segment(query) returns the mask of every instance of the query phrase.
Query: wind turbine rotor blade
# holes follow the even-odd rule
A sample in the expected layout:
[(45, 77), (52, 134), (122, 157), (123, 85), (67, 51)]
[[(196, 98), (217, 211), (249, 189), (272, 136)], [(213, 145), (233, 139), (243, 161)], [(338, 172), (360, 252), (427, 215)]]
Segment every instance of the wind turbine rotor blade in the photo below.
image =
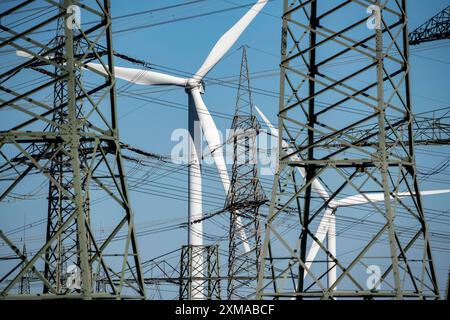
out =
[(16, 55), (20, 57), (31, 58), (29, 59), (33, 58), (33, 55), (30, 54), (24, 51), (20, 50), (16, 50)]
[[(427, 195), (434, 195), (450, 193), (450, 189), (437, 189), (439, 190), (434, 190), (420, 191), (420, 195), (424, 196)], [(409, 195), (409, 193), (399, 193), (399, 195), (402, 194), (402, 197), (405, 196)]]
[[(199, 88), (195, 87), (190, 90), (195, 105), (199, 120), (201, 126), (212, 157), (218, 171), (225, 193), (227, 195), (230, 187), (230, 181), (223, 153), (223, 149), (218, 130), (211, 115), (203, 101)], [(239, 215), (237, 218), (238, 232), (243, 244), (245, 252), (250, 252), (250, 248), (245, 231), (242, 227), (243, 223)]]
[[(25, 51), (21, 50), (16, 50), (16, 54), (17, 56), (26, 58), (31, 59), (36, 57)], [(54, 58), (54, 54), (52, 54), (44, 56), (44, 58), (48, 59), (52, 59)]]
[[(329, 231), (331, 224), (336, 223), (332, 216), (333, 214), (333, 209), (328, 207), (325, 211), (324, 215), (321, 220), (315, 234), (317, 241), (313, 240), (307, 255), (305, 264), (308, 269), (310, 269), (313, 262), (320, 248), (318, 242), (323, 243), (327, 234)], [(303, 276), (306, 277), (307, 273)]]
[[(328, 233), (329, 239), (333, 239), (331, 247), (327, 242), (327, 248), (332, 255), (336, 256), (335, 230), (336, 220), (333, 212), (334, 208), (330, 204), (333, 202), (331, 201), (322, 218), (315, 234), (317, 241), (313, 241), (307, 255), (306, 262), (306, 266), (309, 270), (320, 248), (318, 242), (323, 243), (326, 236)], [(319, 180), (315, 179), (311, 184), (312, 190), (318, 194), (325, 202), (330, 198), (329, 194)], [(270, 130), (272, 136), (278, 137), (278, 132), (261, 110), (256, 106), (254, 106), (257, 112)], [(282, 140), (282, 146), (287, 149), (289, 153), (293, 152), (292, 148), (289, 148), (288, 143), (284, 140)], [(306, 177), (306, 173), (303, 167), (296, 167), (304, 179)], [(290, 158), (294, 160), (299, 160), (298, 155), (294, 155)], [(335, 278), (336, 271), (330, 270), (330, 274)], [(330, 235), (330, 229), (334, 233)], [(307, 273), (303, 276), (306, 277)]]
[[(144, 70), (131, 68), (118, 67), (114, 67), (115, 77), (121, 79), (134, 83), (144, 85), (173, 85), (185, 87), (187, 80), (186, 79), (148, 70)], [(103, 66), (103, 65), (95, 63), (87, 63), (86, 66), (96, 70), (103, 74), (107, 74), (107, 72)]]
[(380, 192), (376, 192), (378, 193), (365, 193), (364, 195), (360, 194), (351, 196), (338, 200), (334, 200), (330, 202), (330, 206), (335, 207), (342, 207), (358, 205), (365, 204), (372, 202), (379, 202), (384, 201), (384, 193)]
[(258, 0), (256, 4), (252, 6), (248, 12), (230, 29), (221, 37), (210, 52), (202, 65), (196, 73), (194, 77), (197, 81), (202, 80), (206, 75), (223, 57), (235, 43), (247, 27), (263, 8), (267, 4), (268, 0)]
[[(373, 202), (377, 202), (384, 201), (384, 193), (380, 192), (375, 192), (373, 193), (367, 193), (350, 196), (340, 200), (331, 201), (330, 206), (335, 207), (341, 207), (359, 205), (368, 203)], [(450, 189), (441, 189), (439, 190), (430, 190), (419, 192), (422, 196), (443, 194), (450, 193)], [(397, 192), (397, 198), (405, 198), (411, 196), (411, 192)], [(390, 196), (390, 200), (394, 200), (394, 196)], [(412, 195), (415, 195), (414, 192)]]
[[(316, 178), (312, 183), (312, 190), (315, 192), (326, 201), (329, 199), (329, 194), (321, 183)], [(278, 131), (271, 123), (261, 110), (255, 105), (254, 107), (257, 112), (260, 116), (264, 123), (266, 124), (270, 131), (270, 134), (275, 137), (278, 137)], [(289, 153), (293, 153), (294, 151), (288, 144), (284, 139), (282, 142), (282, 147), (286, 149)], [(304, 167), (297, 167), (297, 168), (303, 178), (307, 177)], [(295, 154), (290, 157), (292, 161), (298, 161), (300, 158)]]
[(198, 88), (194, 88), (190, 90), (198, 115), (201, 127), (212, 156), (216, 165), (220, 177), (225, 191), (227, 193), (230, 186), (230, 182), (225, 161), (223, 156), (223, 152), (222, 145), (218, 130), (211, 115), (205, 105), (201, 96), (201, 94)]
[(278, 137), (278, 133), (277, 130), (271, 123), (262, 111), (255, 105), (254, 106), (254, 107), (257, 112), (261, 118), (265, 123), (268, 128), (269, 128), (271, 135)]

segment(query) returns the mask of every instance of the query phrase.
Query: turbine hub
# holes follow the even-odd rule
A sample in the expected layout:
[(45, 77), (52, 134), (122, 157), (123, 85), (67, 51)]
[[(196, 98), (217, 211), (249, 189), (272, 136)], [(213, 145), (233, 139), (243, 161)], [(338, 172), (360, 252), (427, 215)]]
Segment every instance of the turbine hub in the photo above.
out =
[(195, 88), (198, 88), (203, 95), (204, 92), (204, 82), (201, 80), (200, 82), (198, 79), (194, 78), (189, 78), (186, 83), (186, 90), (188, 91)]

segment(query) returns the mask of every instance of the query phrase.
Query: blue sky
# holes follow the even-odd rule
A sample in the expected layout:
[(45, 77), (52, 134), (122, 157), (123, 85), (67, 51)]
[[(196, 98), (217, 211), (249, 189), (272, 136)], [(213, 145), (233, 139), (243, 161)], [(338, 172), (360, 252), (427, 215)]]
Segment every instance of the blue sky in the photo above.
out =
[[(114, 47), (116, 51), (153, 63), (157, 70), (170, 68), (185, 75), (191, 74), (197, 70), (218, 38), (244, 14), (245, 8), (185, 20), (175, 21), (185, 17), (233, 7), (253, 1), (223, 0), (209, 0), (191, 5), (114, 20)], [(208, 76), (204, 98), (206, 105), (213, 114), (217, 125), (223, 133), (230, 127), (236, 96), (236, 88), (212, 83), (217, 79), (230, 79), (235, 83), (239, 72), (241, 53), (238, 48), (247, 44), (252, 86), (256, 89), (253, 96), (255, 104), (259, 106), (275, 124), (278, 105), (279, 78), (277, 71), (280, 60), (280, 44), (282, 0), (273, 0), (264, 9), (225, 57)], [(145, 87), (137, 85), (130, 86), (119, 80), (117, 88), (121, 141), (158, 154), (169, 155), (174, 144), (170, 138), (173, 131), (187, 126), (187, 96), (182, 88), (172, 90)], [(411, 80), (414, 110), (418, 113), (449, 106), (450, 97), (449, 82), (450, 68), (449, 64), (450, 48), (447, 40), (423, 45), (411, 50)], [(161, 220), (176, 219), (181, 222), (187, 218), (187, 202), (167, 198), (158, 184), (167, 184), (171, 188), (185, 190), (187, 181), (186, 175), (176, 174), (155, 182), (151, 188), (153, 195), (131, 191), (131, 197), (138, 228), (156, 226)], [(139, 237), (142, 261), (178, 248), (188, 240), (185, 228)], [(410, 31), (418, 26), (450, 3), (443, 0), (410, 0), (409, 5)], [(112, 16), (116, 17), (181, 3), (184, 1), (166, 0), (141, 1), (135, 0), (123, 1), (112, 0)], [(418, 165), (425, 172), (449, 157), (449, 147), (418, 147)], [(205, 180), (205, 199), (214, 199), (203, 206), (206, 212), (218, 209), (225, 200), (225, 196), (217, 179)], [(445, 284), (450, 258), (447, 252), (437, 251), (435, 257), (441, 287)], [(441, 175), (424, 182), (421, 189), (448, 188), (447, 171)], [(439, 196), (430, 200), (424, 199), (425, 207), (445, 211), (448, 215), (448, 196)], [(220, 224), (206, 223), (204, 227), (210, 233), (225, 235), (227, 218), (221, 218)], [(144, 176), (156, 177), (159, 168), (154, 167), (132, 173), (136, 179)], [(22, 222), (29, 203), (15, 204), (21, 214), (13, 220)], [(141, 95), (170, 102), (173, 108), (157, 102), (143, 101)], [(431, 222), (432, 231), (448, 233), (447, 227)], [(115, 59), (116, 66), (133, 66), (120, 59)], [(121, 93), (125, 89), (129, 94), (140, 93), (134, 99)], [(97, 206), (103, 210), (108, 210), (108, 203), (101, 202)], [(119, 31), (143, 25), (154, 25), (129, 31)], [(129, 184), (136, 184), (133, 189), (139, 188), (139, 180), (132, 180)], [(214, 166), (209, 166), (208, 172), (214, 177)], [(133, 164), (127, 164), (127, 170), (133, 172)], [(270, 177), (266, 177), (265, 185), (270, 187)], [(107, 227), (109, 223), (105, 222), (102, 227)]]

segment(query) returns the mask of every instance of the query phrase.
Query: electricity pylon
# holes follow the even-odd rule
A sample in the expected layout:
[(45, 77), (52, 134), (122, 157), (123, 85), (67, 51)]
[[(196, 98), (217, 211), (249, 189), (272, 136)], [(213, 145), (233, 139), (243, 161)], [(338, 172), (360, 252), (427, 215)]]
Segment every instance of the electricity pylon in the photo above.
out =
[[(181, 251), (179, 285), (179, 300), (220, 300), (220, 280), (219, 257), (218, 245), (186, 245), (181, 247)], [(202, 264), (193, 263), (196, 259), (202, 262)]]
[[(3, 298), (17, 298), (12, 289), (18, 286), (21, 278), (29, 271), (45, 286), (44, 295), (51, 297), (63, 294), (84, 299), (99, 298), (146, 298), (134, 225), (134, 216), (130, 203), (120, 149), (117, 116), (110, 8), (109, 0), (83, 2), (83, 6), (77, 6), (77, 1), (65, 0), (59, 4), (53, 2), (54, 10), (18, 25), (14, 22), (20, 14), (33, 7), (33, 1), (26, 1), (10, 7), (1, 14), (3, 35), (0, 39), (0, 48), (18, 50), (24, 58), (18, 63), (10, 65), (0, 76), (1, 89), (5, 94), (0, 101), (0, 109), (9, 108), (12, 116), (0, 132), (0, 150), (5, 162), (2, 166), (3, 170), (10, 170), (13, 179), (1, 182), (0, 201), (4, 201), (14, 192), (25, 190), (36, 177), (56, 188), (54, 209), (59, 211), (52, 222), (52, 229), (44, 241), (31, 253), (25, 256), (0, 228), (0, 238), (17, 256), (18, 264), (2, 263), (1, 287), (0, 294)], [(88, 85), (80, 75), (86, 57), (108, 66), (109, 73), (105, 75), (94, 71)], [(60, 18), (64, 19), (63, 36), (50, 43), (40, 41), (32, 35), (53, 26), (57, 29)], [(72, 285), (64, 285), (61, 280), (54, 281), (49, 275), (56, 269), (60, 269), (56, 274), (61, 278), (62, 271), (58, 259), (70, 256)], [(99, 273), (106, 275), (106, 292), (97, 292), (93, 283)], [(112, 200), (104, 207), (89, 208), (88, 202), (93, 196), (98, 199), (103, 197)], [(52, 96), (55, 83), (65, 83), (60, 93), (49, 106), (46, 96)], [(97, 231), (101, 221), (106, 221), (112, 227), (100, 237)], [(133, 268), (134, 283), (126, 282), (125, 271)], [(53, 252), (49, 247), (72, 252), (57, 254), (54, 259), (48, 252)], [(66, 235), (70, 235), (73, 246), (65, 247)], [(102, 42), (107, 51), (100, 54), (96, 50)], [(80, 17), (93, 22), (85, 29)], [(82, 53), (77, 50), (77, 43), (84, 43)], [(28, 86), (20, 85), (24, 78), (28, 81)], [(28, 297), (32, 297), (39, 293), (33, 292)], [(63, 175), (53, 172), (63, 170)]]
[[(70, 156), (67, 151), (68, 145), (64, 149), (57, 145), (49, 152), (53, 155), (50, 165), (49, 175), (53, 178), (49, 180), (47, 225), (46, 238), (47, 242), (56, 234), (60, 227), (76, 208), (74, 200), (64, 195), (62, 190), (70, 191), (74, 182), (71, 167)], [(54, 287), (58, 293), (65, 291), (66, 269), (68, 265), (77, 265), (79, 261), (77, 254), (78, 247), (76, 222), (75, 220), (60, 233), (56, 235), (56, 239), (46, 250), (44, 276)], [(55, 77), (62, 77), (54, 86), (53, 106), (55, 111), (51, 119), (57, 126), (50, 124), (45, 131), (55, 132), (59, 131), (59, 126), (68, 124), (68, 109), (65, 103), (68, 99), (68, 84), (63, 75), (64, 71), (55, 66)], [(54, 58), (61, 64), (65, 55), (65, 18), (60, 18), (57, 23), (57, 32), (52, 45), (60, 48), (55, 51)], [(86, 188), (86, 175), (83, 166), (80, 171), (83, 197), (87, 200), (83, 203), (87, 221), (89, 221), (89, 198)], [(75, 96), (79, 97), (82, 93), (81, 88), (78, 84), (81, 80), (81, 74), (80, 70), (75, 69)], [(78, 40), (73, 42), (73, 52), (75, 57), (81, 55), (83, 42)], [(83, 118), (83, 99), (76, 100), (76, 110), (77, 118)], [(87, 150), (86, 142), (80, 142), (80, 156), (84, 159), (79, 163), (84, 164)], [(43, 292), (48, 293), (49, 288), (44, 285)], [(79, 128), (85, 132), (85, 125)], [(57, 180), (58, 184), (52, 183)]]
[[(30, 289), (30, 285), (32, 274), (33, 276), (32, 271), (31, 273), (30, 270), (22, 276), (19, 283), (18, 294), (22, 295), (26, 295), (31, 293)], [(26, 256), (27, 255), (25, 242), (22, 249), (22, 250), (23, 255)]]
[[(412, 105), (409, 80), (407, 1), (285, 1), (283, 14), (279, 112), (278, 116), (279, 162), (273, 185), (271, 202), (263, 247), (262, 262), (258, 279), (257, 298), (310, 298), (331, 299), (339, 297), (368, 298), (438, 298), (439, 294), (429, 239), (429, 233), (419, 191), (415, 162)], [(368, 200), (372, 193), (381, 194), (382, 202), (362, 201), (357, 208), (345, 207), (331, 214), (337, 229), (334, 233), (334, 222), (327, 228), (344, 252), (335, 252), (336, 244), (321, 242), (314, 233), (331, 202), (352, 195)], [(310, 244), (316, 244), (320, 247), (318, 256), (311, 262), (306, 259)], [(341, 234), (340, 224), (353, 222), (351, 234)], [(354, 134), (354, 128), (373, 128), (362, 134)], [(296, 215), (284, 211), (288, 207), (296, 208)], [(318, 182), (326, 187), (327, 191), (317, 189)], [(406, 192), (408, 196), (400, 199), (399, 192)], [(267, 276), (272, 279), (264, 280), (266, 270), (271, 270)]]
[[(260, 127), (259, 123), (253, 111), (247, 55), (245, 45), (242, 50), (242, 57), (237, 98), (229, 142), (233, 144), (233, 162), (231, 183), (226, 202), (226, 207), (230, 213), (230, 224), (228, 270), (227, 299), (242, 299), (254, 296), (256, 284), (256, 276), (258, 272), (261, 245), (260, 234), (260, 207), (266, 200), (259, 178), (257, 166), (257, 155), (256, 140)], [(243, 228), (247, 236), (247, 241), (250, 248), (249, 252), (243, 251), (242, 239), (239, 235)], [(241, 219), (237, 219), (238, 215)]]
[(415, 45), (436, 40), (449, 39), (450, 37), (450, 6), (447, 7), (431, 18), (409, 34), (409, 45)]

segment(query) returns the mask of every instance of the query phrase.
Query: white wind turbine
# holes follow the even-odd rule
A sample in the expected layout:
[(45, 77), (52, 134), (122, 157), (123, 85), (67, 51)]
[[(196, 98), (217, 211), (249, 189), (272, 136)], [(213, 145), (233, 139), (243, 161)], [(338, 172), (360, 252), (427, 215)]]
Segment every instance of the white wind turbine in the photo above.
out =
[[(328, 251), (333, 257), (337, 257), (336, 244), (336, 223), (335, 214), (337, 209), (341, 207), (346, 207), (384, 201), (384, 193), (380, 192), (364, 193), (351, 196), (338, 200), (331, 200), (326, 207), (325, 212), (318, 226), (315, 236), (321, 244), (327, 235), (327, 242), (326, 247)], [(328, 288), (332, 287), (337, 278), (337, 268), (332, 259), (328, 258), (327, 261), (328, 276), (327, 283)], [(311, 185), (312, 191), (317, 193), (324, 201), (328, 201), (331, 197), (319, 180), (315, 178)], [(305, 266), (309, 270), (320, 248), (318, 242), (313, 241), (307, 255)], [(278, 130), (272, 125), (268, 119), (257, 106), (254, 107), (269, 129), (271, 136), (278, 137)], [(435, 195), (439, 194), (450, 193), (450, 189), (444, 189), (440, 190), (432, 190), (419, 192), (422, 195)], [(411, 195), (409, 192), (398, 192), (395, 198), (404, 198)], [(281, 145), (287, 149), (289, 153), (293, 153), (294, 149), (290, 148), (287, 142), (283, 140)], [(296, 167), (303, 178), (307, 177), (304, 167)], [(298, 161), (300, 158), (295, 154), (290, 157), (291, 160)], [(390, 196), (391, 200), (394, 200), (394, 197)], [(338, 289), (334, 285), (333, 290)], [(306, 278), (307, 271), (304, 276)]]
[[(189, 232), (188, 241), (190, 245), (203, 245), (202, 224), (202, 203), (201, 196), (202, 190), (201, 169), (200, 162), (201, 150), (197, 149), (200, 141), (195, 141), (194, 127), (195, 121), (199, 122), (218, 172), (226, 195), (230, 186), (230, 182), (223, 154), (222, 145), (218, 130), (201, 96), (203, 92), (202, 80), (225, 55), (252, 21), (268, 2), (268, 0), (258, 0), (240, 20), (220, 38), (196, 73), (191, 78), (183, 78), (146, 70), (118, 67), (114, 67), (115, 77), (126, 80), (133, 83), (145, 85), (167, 85), (183, 87), (188, 95), (189, 107), (188, 124), (190, 137), (188, 161), (189, 165), (189, 207), (188, 212)], [(109, 71), (101, 64), (87, 63), (86, 68), (106, 75)], [(248, 243), (244, 228), (239, 228), (239, 234), (246, 252), (251, 251)], [(202, 259), (199, 255), (192, 261), (194, 269), (202, 264)], [(201, 292), (195, 299), (201, 299)], [(239, 216), (237, 223), (242, 226)]]

